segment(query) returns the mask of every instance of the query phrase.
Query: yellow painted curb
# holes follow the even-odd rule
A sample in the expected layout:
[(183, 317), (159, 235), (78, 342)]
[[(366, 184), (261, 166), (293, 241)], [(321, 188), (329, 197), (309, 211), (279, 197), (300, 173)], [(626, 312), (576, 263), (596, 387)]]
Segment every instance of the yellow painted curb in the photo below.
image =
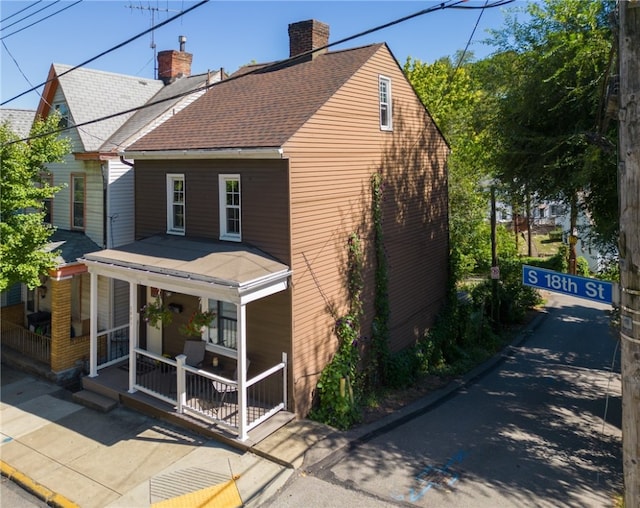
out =
[(150, 505), (154, 508), (240, 508), (243, 504), (234, 479), (222, 484), (210, 487), (170, 499), (164, 500)]
[(51, 506), (59, 508), (79, 508), (79, 505), (69, 500), (65, 497), (57, 493), (38, 483), (0, 459), (0, 471), (2, 475), (13, 481), (32, 494)]

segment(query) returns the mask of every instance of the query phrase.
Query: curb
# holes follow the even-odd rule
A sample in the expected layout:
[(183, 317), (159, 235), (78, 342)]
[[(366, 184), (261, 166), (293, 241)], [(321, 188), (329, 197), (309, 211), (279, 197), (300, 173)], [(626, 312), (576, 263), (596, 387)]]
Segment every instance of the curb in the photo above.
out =
[(36, 497), (45, 502), (50, 506), (57, 508), (79, 508), (79, 505), (69, 500), (65, 497), (52, 491), (46, 487), (33, 480), (23, 473), (17, 470), (0, 459), (0, 470), (1, 474), (20, 486)]
[(330, 467), (339, 461), (344, 454), (371, 440), (392, 430), (426, 413), (444, 402), (462, 388), (478, 380), (490, 372), (509, 357), (512, 349), (522, 344), (541, 324), (548, 316), (553, 307), (547, 303), (539, 314), (508, 344), (499, 352), (460, 378), (452, 381), (444, 387), (376, 422), (370, 424), (360, 429), (345, 433), (337, 432), (328, 435), (326, 439), (346, 437), (348, 442), (339, 449), (332, 448), (325, 457), (303, 466), (309, 473)]

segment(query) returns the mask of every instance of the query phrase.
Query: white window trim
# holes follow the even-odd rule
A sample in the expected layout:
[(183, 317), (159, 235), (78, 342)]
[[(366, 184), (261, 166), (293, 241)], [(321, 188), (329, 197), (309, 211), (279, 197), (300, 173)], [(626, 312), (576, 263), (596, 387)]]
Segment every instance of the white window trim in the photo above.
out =
[[(184, 174), (168, 173), (166, 176), (166, 189), (167, 195), (166, 210), (167, 230), (167, 234), (180, 235), (185, 235), (186, 223), (186, 184)], [(183, 228), (175, 228), (173, 210), (173, 182), (177, 180), (182, 180), (183, 184), (183, 191), (184, 199), (182, 204), (183, 208)]]
[[(383, 75), (379, 75), (378, 86), (379, 113), (380, 129), (384, 131), (393, 131), (393, 124), (392, 97), (392, 93), (391, 78)], [(385, 82), (387, 87), (387, 102), (385, 103), (382, 102), (380, 96), (380, 88), (382, 82)], [(387, 113), (388, 123), (383, 125), (382, 118), (382, 105), (385, 104), (387, 108)]]
[[(220, 174), (218, 178), (219, 192), (219, 220), (220, 234), (219, 239), (221, 240), (241, 242), (242, 238), (242, 226), (241, 222), (242, 210), (242, 191), (240, 174)], [(226, 199), (226, 182), (229, 180), (237, 180), (239, 189), (239, 203), (238, 207), (240, 212), (240, 233), (228, 233), (227, 228)]]
[[(237, 360), (238, 354), (237, 350), (218, 344), (210, 342), (210, 328), (203, 333), (203, 339), (206, 345), (205, 349), (216, 354)], [(201, 301), (201, 311), (206, 311), (210, 309), (209, 299), (202, 298)]]
[[(71, 216), (70, 220), (71, 230), (81, 231), (85, 231), (87, 218), (86, 210), (87, 196), (87, 181), (86, 174), (82, 173), (71, 173), (71, 193), (70, 197), (71, 209)], [(75, 200), (75, 184), (76, 180), (80, 181), (81, 179), (83, 186), (82, 217), (83, 226), (78, 226), (75, 223), (75, 208), (77, 203)]]

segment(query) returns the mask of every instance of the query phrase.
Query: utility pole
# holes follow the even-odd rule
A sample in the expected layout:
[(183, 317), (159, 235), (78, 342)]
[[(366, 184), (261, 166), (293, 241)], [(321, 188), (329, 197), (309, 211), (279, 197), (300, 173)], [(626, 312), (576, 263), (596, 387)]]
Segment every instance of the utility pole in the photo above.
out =
[(620, 256), (621, 322), (620, 337), (621, 345), (623, 466), (625, 494), (625, 507), (640, 507), (640, 1), (636, 0), (618, 1), (619, 19), (619, 117), (618, 176), (620, 212), (620, 225), (619, 252)]

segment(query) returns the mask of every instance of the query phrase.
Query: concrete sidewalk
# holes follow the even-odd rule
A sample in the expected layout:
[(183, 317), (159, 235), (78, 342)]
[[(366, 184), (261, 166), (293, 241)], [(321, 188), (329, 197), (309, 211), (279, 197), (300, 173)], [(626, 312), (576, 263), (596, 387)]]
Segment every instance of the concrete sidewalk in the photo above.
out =
[[(92, 508), (119, 507), (130, 508), (194, 506), (223, 508), (241, 506), (259, 506), (276, 492), (297, 468), (309, 467), (351, 443), (363, 441), (414, 418), (461, 387), (495, 367), (510, 351), (508, 347), (503, 352), (446, 387), (372, 424), (344, 433), (310, 420), (294, 420), (248, 450), (232, 447), (219, 441), (211, 440), (121, 406), (105, 414), (74, 403), (70, 391), (3, 364), (0, 423), (0, 453), (2, 472), (52, 506)], [(539, 324), (547, 313), (542, 313), (511, 343), (518, 346)]]
[(119, 407), (106, 414), (73, 403), (70, 392), (56, 385), (4, 365), (2, 369), (1, 444), (0, 449), (2, 474), (9, 477), (51, 505), (64, 507), (79, 506), (85, 508), (171, 506), (209, 506), (224, 507), (258, 505), (286, 481), (297, 465), (301, 465), (306, 450), (330, 432), (329, 428), (306, 421), (295, 422), (256, 446), (255, 452), (237, 449), (141, 414), (124, 407)]

